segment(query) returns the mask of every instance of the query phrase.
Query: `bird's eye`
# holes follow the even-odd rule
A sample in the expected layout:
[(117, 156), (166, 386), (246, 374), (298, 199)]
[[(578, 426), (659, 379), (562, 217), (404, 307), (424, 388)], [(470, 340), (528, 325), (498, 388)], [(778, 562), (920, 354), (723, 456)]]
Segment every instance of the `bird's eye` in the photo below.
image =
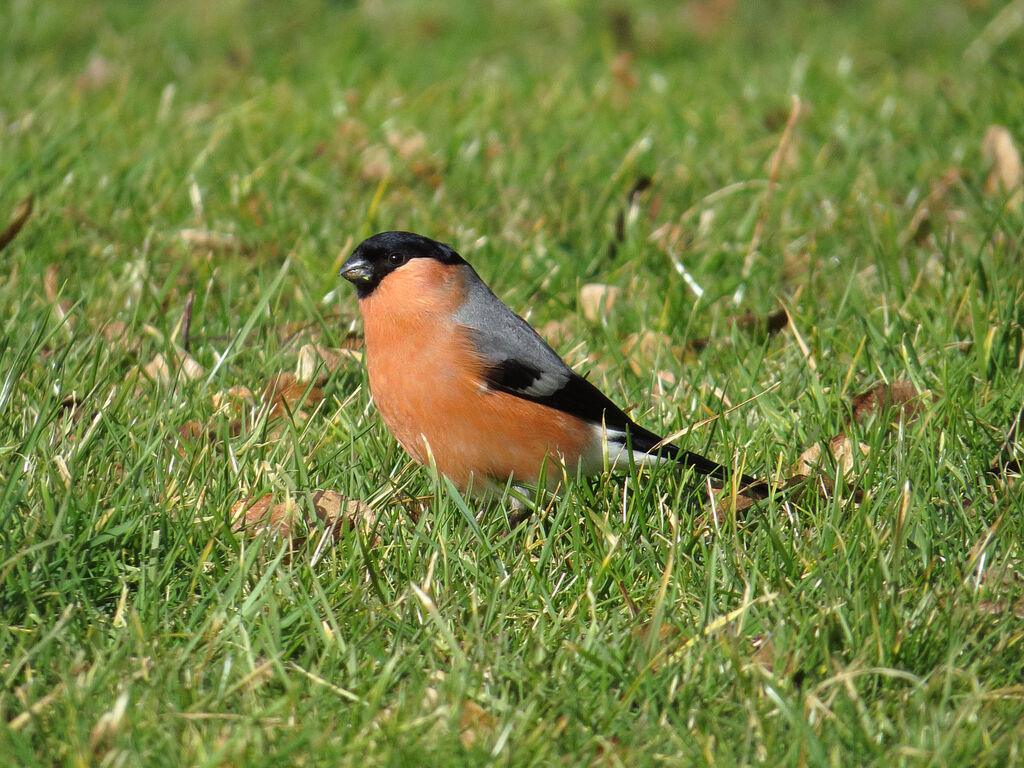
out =
[(388, 261), (392, 267), (396, 267), (400, 266), (406, 262), (407, 260), (406, 256), (402, 253), (398, 252), (391, 252), (388, 256)]

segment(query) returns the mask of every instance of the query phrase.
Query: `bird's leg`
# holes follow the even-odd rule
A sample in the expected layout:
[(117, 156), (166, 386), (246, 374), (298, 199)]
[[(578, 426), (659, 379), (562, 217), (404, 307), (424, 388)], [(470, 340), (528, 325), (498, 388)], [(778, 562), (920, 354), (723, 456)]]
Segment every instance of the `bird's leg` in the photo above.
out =
[(523, 486), (513, 485), (506, 495), (509, 505), (508, 519), (510, 532), (514, 530), (521, 524), (527, 520), (539, 510), (529, 489)]

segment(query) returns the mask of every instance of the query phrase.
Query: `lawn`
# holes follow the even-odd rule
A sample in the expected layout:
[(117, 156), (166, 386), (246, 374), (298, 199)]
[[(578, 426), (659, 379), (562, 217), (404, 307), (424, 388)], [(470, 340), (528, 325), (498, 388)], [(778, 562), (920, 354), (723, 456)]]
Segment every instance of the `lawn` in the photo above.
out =
[[(1024, 763), (1024, 497), (1019, 479), (1024, 370), (1024, 4), (1019, 0), (580, 2), (95, 2), (5, 0), (0, 12), (0, 766), (531, 765), (1008, 766)], [(510, 498), (467, 499), (402, 453), (369, 402), (354, 293), (336, 271), (360, 239), (384, 229), (413, 229), (455, 245), (493, 289), (640, 423), (732, 467), (772, 480), (779, 492), (752, 507), (733, 487), (713, 492), (695, 475), (663, 468), (568, 481), (563, 493), (510, 533)]]

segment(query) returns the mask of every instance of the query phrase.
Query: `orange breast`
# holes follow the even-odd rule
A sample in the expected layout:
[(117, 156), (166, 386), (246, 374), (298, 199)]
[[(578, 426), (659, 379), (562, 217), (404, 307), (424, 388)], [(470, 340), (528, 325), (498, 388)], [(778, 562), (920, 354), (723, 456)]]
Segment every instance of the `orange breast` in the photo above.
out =
[(550, 482), (560, 477), (559, 460), (573, 466), (598, 446), (593, 428), (573, 416), (503, 393), (491, 391), (483, 385), (483, 366), (474, 352), (468, 334), (449, 319), (460, 300), (462, 272), (457, 268), (436, 269), (434, 261), (417, 259), (387, 277), (375, 291), (361, 302), (366, 338), (366, 355), (371, 391), (385, 422), (403, 448), (419, 463), (431, 464), (461, 488), (493, 482), (503, 483), (511, 474), (518, 482), (535, 483), (546, 461)]

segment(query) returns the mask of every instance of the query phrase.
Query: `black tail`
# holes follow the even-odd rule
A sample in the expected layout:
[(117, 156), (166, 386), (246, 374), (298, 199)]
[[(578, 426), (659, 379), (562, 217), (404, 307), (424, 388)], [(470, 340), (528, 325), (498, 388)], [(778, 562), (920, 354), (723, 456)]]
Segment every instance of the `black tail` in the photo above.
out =
[[(661, 444), (661, 439), (655, 434), (634, 424), (630, 428), (631, 449), (646, 452), (659, 452), (674, 459), (680, 465), (694, 469), (698, 473), (709, 476), (723, 484), (727, 484), (729, 473), (725, 467), (699, 454), (682, 450), (670, 443)], [(759, 500), (766, 499), (771, 493), (771, 485), (743, 473), (740, 477), (740, 492)]]

